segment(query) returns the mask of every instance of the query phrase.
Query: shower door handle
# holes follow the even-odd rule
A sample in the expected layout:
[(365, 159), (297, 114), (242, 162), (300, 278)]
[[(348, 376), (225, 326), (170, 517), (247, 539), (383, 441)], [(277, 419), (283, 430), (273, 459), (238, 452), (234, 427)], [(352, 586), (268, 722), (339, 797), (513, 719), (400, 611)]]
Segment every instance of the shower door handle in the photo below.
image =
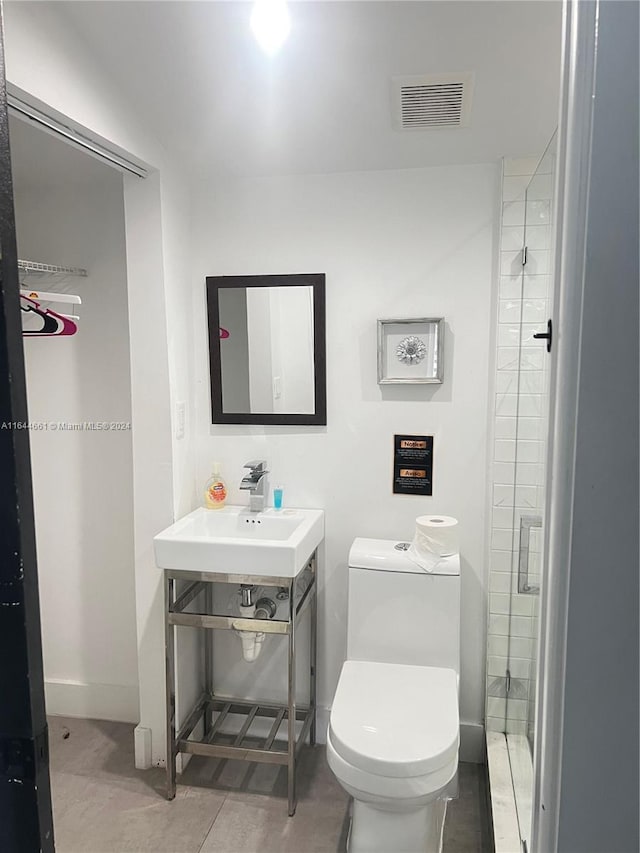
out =
[(552, 344), (553, 332), (552, 321), (553, 320), (549, 319), (547, 325), (547, 333), (534, 333), (533, 336), (534, 339), (542, 339), (547, 341), (546, 348), (548, 353), (551, 352)]
[(539, 585), (529, 585), (529, 564), (530, 532), (533, 527), (542, 528), (542, 516), (521, 516), (520, 523), (520, 535), (518, 569), (518, 592), (522, 594), (531, 594), (535, 595), (539, 594), (540, 589)]

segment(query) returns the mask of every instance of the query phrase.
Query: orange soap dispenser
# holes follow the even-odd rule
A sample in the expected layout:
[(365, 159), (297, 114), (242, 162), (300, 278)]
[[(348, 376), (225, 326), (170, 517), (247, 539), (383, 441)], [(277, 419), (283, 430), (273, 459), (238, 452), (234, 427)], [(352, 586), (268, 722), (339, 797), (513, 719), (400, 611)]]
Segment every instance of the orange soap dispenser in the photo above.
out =
[(220, 474), (220, 463), (215, 462), (213, 466), (213, 472), (205, 487), (204, 502), (205, 507), (209, 509), (218, 509), (224, 507), (227, 496), (227, 491), (226, 486)]

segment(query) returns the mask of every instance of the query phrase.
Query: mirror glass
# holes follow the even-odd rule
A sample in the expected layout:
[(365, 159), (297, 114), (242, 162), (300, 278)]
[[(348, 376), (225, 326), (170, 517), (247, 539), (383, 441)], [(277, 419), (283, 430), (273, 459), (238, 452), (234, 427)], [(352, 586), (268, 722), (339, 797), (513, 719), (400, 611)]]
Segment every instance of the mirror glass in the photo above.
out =
[(324, 397), (324, 276), (290, 275), (277, 276), (211, 277), (207, 279), (209, 311), (209, 332), (213, 423), (326, 423)]

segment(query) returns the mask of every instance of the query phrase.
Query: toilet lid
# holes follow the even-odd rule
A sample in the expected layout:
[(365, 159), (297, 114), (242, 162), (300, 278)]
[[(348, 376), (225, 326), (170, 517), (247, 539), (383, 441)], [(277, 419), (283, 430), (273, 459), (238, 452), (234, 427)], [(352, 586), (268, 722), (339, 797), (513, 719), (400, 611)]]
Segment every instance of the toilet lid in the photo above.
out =
[(402, 777), (426, 775), (457, 759), (459, 732), (457, 673), (452, 669), (356, 661), (346, 661), (342, 669), (330, 717), (331, 740), (336, 751), (347, 761), (363, 770), (383, 776)]

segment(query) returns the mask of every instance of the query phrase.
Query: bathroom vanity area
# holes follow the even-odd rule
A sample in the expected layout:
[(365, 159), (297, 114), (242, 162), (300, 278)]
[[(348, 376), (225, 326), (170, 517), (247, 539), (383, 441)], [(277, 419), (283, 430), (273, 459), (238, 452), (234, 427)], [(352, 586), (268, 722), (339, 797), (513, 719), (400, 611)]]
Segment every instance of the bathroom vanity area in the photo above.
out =
[[(199, 508), (154, 537), (156, 561), (164, 576), (165, 666), (166, 682), (167, 798), (176, 797), (176, 758), (180, 754), (275, 764), (287, 766), (289, 817), (296, 809), (296, 761), (308, 736), (311, 746), (316, 743), (317, 551), (324, 534), (324, 513), (319, 510), (295, 510), (252, 512), (245, 507), (227, 507), (214, 511)], [(287, 702), (259, 701), (242, 696), (219, 695), (216, 691), (213, 651), (216, 630), (240, 632), (245, 660), (255, 661), (260, 651), (255, 649), (268, 634), (287, 638)], [(177, 626), (198, 629), (203, 633), (203, 692), (180, 722), (176, 719), (176, 651), (175, 634)], [(296, 691), (296, 669), (301, 619), (309, 609), (308, 702), (300, 705)], [(236, 613), (225, 612), (215, 595), (216, 585), (239, 586), (242, 604)], [(250, 730), (259, 718), (271, 720), (266, 737), (257, 738)], [(225, 723), (234, 714), (244, 718), (238, 733), (224, 733)], [(277, 736), (283, 726), (286, 731), (285, 749), (280, 747)], [(267, 589), (254, 609), (258, 588)], [(253, 651), (247, 652), (254, 637)]]

